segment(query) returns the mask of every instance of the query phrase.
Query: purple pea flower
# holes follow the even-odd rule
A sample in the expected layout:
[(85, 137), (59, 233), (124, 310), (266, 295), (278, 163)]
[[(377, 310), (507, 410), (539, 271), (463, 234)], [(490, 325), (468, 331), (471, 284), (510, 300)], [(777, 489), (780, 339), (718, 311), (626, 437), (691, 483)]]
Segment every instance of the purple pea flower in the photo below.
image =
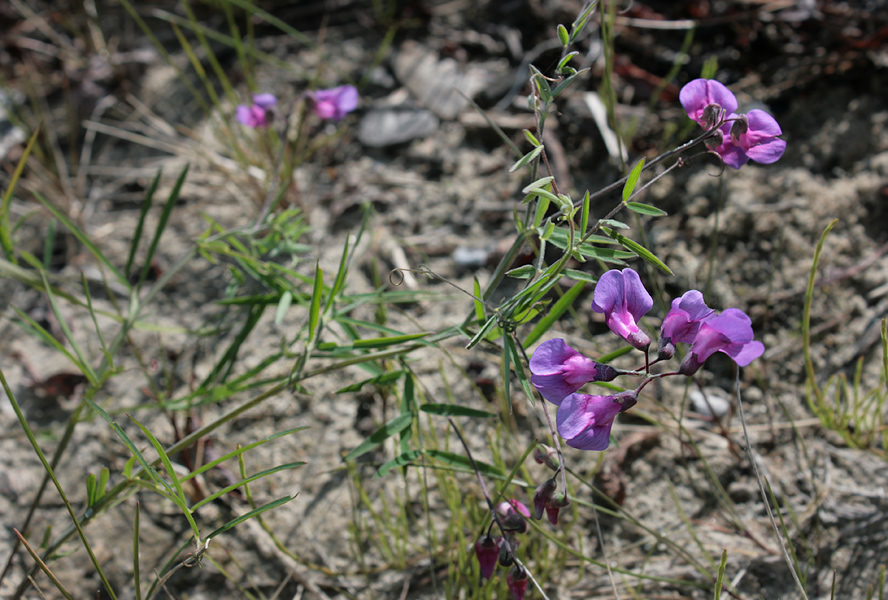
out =
[(674, 354), (676, 343), (689, 343), (693, 341), (702, 323), (707, 319), (714, 315), (714, 310), (706, 306), (702, 293), (697, 290), (689, 290), (679, 298), (675, 298), (672, 302), (671, 308), (664, 319), (661, 328), (658, 349), (658, 358), (662, 360), (671, 358)]
[(273, 94), (266, 93), (253, 95), (253, 104), (249, 106), (245, 105), (239, 105), (236, 110), (236, 120), (242, 124), (252, 128), (264, 128), (268, 126), (270, 120), (272, 107), (277, 103), (277, 99)]
[(529, 364), (532, 375), (531, 382), (547, 400), (557, 405), (566, 396), (575, 392), (587, 382), (613, 380), (619, 373), (608, 365), (598, 363), (586, 357), (568, 345), (560, 337), (542, 342), (533, 353)]
[(705, 79), (695, 79), (681, 88), (679, 95), (679, 100), (690, 118), (708, 130), (719, 123), (724, 115), (734, 113), (737, 109), (738, 104), (734, 95), (721, 83), (715, 80)]
[(345, 85), (333, 88), (318, 90), (313, 92), (309, 92), (308, 95), (314, 102), (314, 113), (321, 119), (327, 119), (338, 121), (345, 117), (346, 114), (352, 111), (357, 107), (359, 98), (357, 89), (353, 86), (349, 85)]
[(530, 518), (531, 514), (529, 510), (524, 504), (517, 500), (513, 499), (500, 502), (496, 509), (503, 530), (511, 532), (524, 533), (528, 528), (526, 520)]
[(634, 391), (614, 395), (602, 396), (574, 393), (564, 398), (558, 408), (556, 418), (558, 432), (569, 446), (582, 450), (593, 450), (600, 451), (606, 449), (609, 444), (610, 433), (615, 417), (636, 403), (636, 395)]
[(652, 308), (653, 304), (652, 298), (643, 285), (637, 272), (629, 267), (621, 271), (613, 269), (603, 274), (595, 287), (592, 307), (595, 312), (604, 313), (606, 322), (611, 331), (622, 337), (637, 349), (646, 350), (650, 344), (650, 339), (637, 325), (638, 320)]
[(480, 573), (483, 579), (489, 579), (492, 575), (495, 569), (499, 556), (502, 539), (493, 537), (486, 533), (475, 542), (475, 551), (480, 567)]
[(679, 372), (684, 375), (692, 376), (712, 354), (718, 351), (725, 353), (739, 366), (746, 366), (765, 351), (762, 343), (754, 340), (751, 319), (740, 309), (730, 308), (723, 311), (720, 315), (710, 318), (701, 324), (695, 336), (690, 351), (679, 367)]
[(731, 114), (720, 130), (722, 142), (711, 149), (720, 156), (724, 163), (737, 170), (751, 159), (762, 164), (770, 164), (776, 162), (784, 153), (787, 142), (777, 137), (783, 133), (776, 120), (764, 111), (756, 109), (746, 114)]

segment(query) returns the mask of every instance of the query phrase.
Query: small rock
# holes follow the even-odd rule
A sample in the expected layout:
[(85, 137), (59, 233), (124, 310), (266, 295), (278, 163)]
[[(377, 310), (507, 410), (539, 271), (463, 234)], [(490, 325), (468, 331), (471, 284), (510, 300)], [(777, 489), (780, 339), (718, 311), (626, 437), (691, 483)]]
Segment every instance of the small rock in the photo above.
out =
[(695, 388), (689, 394), (693, 411), (705, 417), (714, 418), (720, 418), (729, 413), (731, 404), (730, 400), (719, 393), (707, 390), (705, 394)]
[(383, 109), (381, 110), (372, 110), (366, 113), (361, 120), (358, 131), (358, 139), (363, 145), (373, 147), (384, 147), (409, 141), (416, 138), (426, 137), (437, 131), (439, 122), (433, 114), (425, 110), (401, 109)]
[(485, 265), (488, 259), (490, 253), (487, 249), (462, 246), (458, 246), (453, 250), (452, 257), (455, 263), (462, 268), (477, 268)]

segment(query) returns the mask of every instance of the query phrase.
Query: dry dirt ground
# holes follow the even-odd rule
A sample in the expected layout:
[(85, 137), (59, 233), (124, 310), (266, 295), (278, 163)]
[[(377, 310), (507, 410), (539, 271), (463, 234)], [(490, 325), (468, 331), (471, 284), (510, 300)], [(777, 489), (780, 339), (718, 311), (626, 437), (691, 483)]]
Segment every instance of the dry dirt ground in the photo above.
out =
[[(863, 598), (888, 557), (888, 464), (874, 452), (849, 449), (837, 435), (822, 428), (806, 407), (800, 327), (804, 289), (818, 235), (834, 217), (840, 219), (825, 246), (812, 312), (814, 358), (820, 383), (865, 359), (864, 388), (878, 382), (879, 321), (888, 314), (888, 138), (886, 17), (878, 2), (687, 2), (636, 2), (616, 19), (615, 85), (622, 122), (637, 124), (629, 157), (652, 156), (677, 139), (668, 124), (684, 122), (676, 87), (698, 74), (705, 57), (718, 56), (718, 76), (736, 91), (742, 106), (765, 105), (782, 125), (789, 148), (779, 164), (723, 171), (700, 161), (656, 183), (645, 200), (666, 210), (670, 216), (641, 222), (648, 244), (676, 273), (673, 279), (657, 279), (659, 301), (693, 287), (704, 289), (711, 306), (745, 308), (768, 351), (743, 374), (744, 405), (757, 464), (787, 508), (813, 598), (827, 598), (835, 575), (839, 598)], [(312, 229), (304, 272), (311, 273), (315, 255), (331, 273), (346, 235), (355, 232), (365, 202), (375, 210), (348, 284), (355, 291), (372, 289), (374, 273), (421, 264), (469, 289), (474, 276), (483, 282), (514, 234), (512, 214), (526, 180), (507, 171), (514, 157), (479, 114), (456, 95), (426, 93), (432, 81), (456, 81), (517, 144), (532, 120), (524, 98), (527, 60), (545, 69), (558, 57), (548, 42), (557, 22), (570, 22), (580, 6), (573, 1), (450, 2), (399, 2), (393, 21), (378, 18), (360, 2), (294, 3), (267, 8), (313, 38), (323, 32), (323, 52), (307, 49), (266, 26), (257, 28), (258, 47), (301, 67), (283, 74), (268, 67), (258, 70), (259, 85), (285, 99), (297, 96), (320, 64), (328, 82), (363, 81), (361, 107), (342, 125), (316, 131), (343, 136), (298, 170), (286, 201), (304, 210)], [(101, 26), (133, 57), (90, 89), (82, 72), (83, 118), (147, 123), (133, 96), (170, 124), (186, 126), (192, 138), (155, 122), (140, 129), (171, 145), (161, 150), (98, 132), (82, 197), (62, 197), (72, 216), (111, 257), (123, 262), (145, 187), (158, 166), (165, 166), (165, 189), (186, 160), (194, 163), (156, 261), (160, 270), (174, 264), (205, 228), (204, 214), (231, 228), (250, 223), (265, 195), (260, 183), (195, 156), (195, 144), (225, 154), (209, 131), (219, 122), (199, 122), (184, 86), (117, 6), (103, 7)], [(741, 598), (793, 598), (798, 596), (768, 522), (749, 461), (709, 422), (692, 414), (684, 417), (700, 451), (630, 415), (614, 429), (628, 447), (604, 461), (612, 485), (633, 517), (682, 545), (693, 546), (686, 519), (710, 551), (729, 550), (728, 569)], [(306, 466), (273, 478), (262, 491), (266, 500), (298, 490), (298, 498), (268, 517), (283, 541), (311, 563), (336, 573), (354, 570), (347, 534), (355, 501), (340, 459), (392, 413), (374, 395), (335, 395), (334, 390), (366, 376), (356, 369), (310, 382), (312, 398), (285, 394), (244, 415), (216, 437), (226, 449), (296, 425), (312, 427), (250, 456), (256, 467), (304, 459)], [(333, 576), (286, 558), (250, 522), (218, 543), (212, 557), (244, 585), (284, 598), (370, 597), (433, 596), (425, 581), (402, 573), (368, 577)], [(225, 324), (225, 314), (213, 304), (228, 284), (226, 268), (195, 260), (161, 294), (149, 314), (165, 333), (134, 333), (145, 356), (172, 366), (179, 391), (205, 375), (222, 345), (176, 331)], [(72, 370), (63, 358), (24, 333), (11, 320), (13, 305), (41, 323), (53, 320), (44, 295), (6, 280), (0, 288), (0, 362), (46, 448), (54, 447), (74, 399), (38, 393), (33, 382)], [(591, 74), (560, 105), (545, 140), (562, 184), (574, 190), (596, 189), (619, 176), (581, 94), (596, 89), (602, 75), (601, 41), (595, 33), (581, 43)], [(4, 528), (3, 562), (43, 473), (4, 397), (0, 410), (0, 515)], [(129, 453), (99, 419), (78, 426), (60, 480), (82, 502), (84, 475), (103, 465), (118, 475)], [(433, 353), (421, 355), (416, 367), (431, 396), (442, 394), (438, 369), (448, 364), (456, 391), (470, 405), (486, 409), (486, 400), (460, 371), (497, 376), (495, 356), (463, 350), (457, 339), (448, 346), (453, 362)], [(638, 546), (639, 530), (623, 521), (603, 521), (603, 537), (618, 565), (665, 577), (695, 577), (664, 547)], [(99, 559), (121, 591), (131, 579), (128, 547), (134, 508), (126, 501), (88, 528)], [(153, 566), (187, 535), (187, 526), (170, 506), (145, 493), (141, 499), (143, 563)], [(392, 326), (419, 331), (460, 322), (472, 305), (440, 282), (418, 278), (411, 286), (450, 294), (447, 300), (415, 303), (396, 315)], [(172, 598), (241, 597), (215, 567), (181, 571), (170, 583)], [(296, 317), (277, 326), (269, 313), (247, 342), (239, 369), (251, 368), (303, 322)], [(577, 304), (581, 325), (564, 325), (571, 343), (593, 354), (613, 348), (584, 297)], [(120, 408), (144, 403), (144, 381), (129, 356), (102, 395)], [(665, 385), (646, 389), (637, 411), (666, 421), (688, 407), (684, 389)], [(545, 583), (551, 598), (612, 598), (606, 574), (589, 568), (580, 581)], [(98, 582), (81, 551), (55, 562), (56, 573), (80, 598), (94, 597)], [(98, 267), (71, 237), (53, 263), (59, 277), (75, 282), (82, 271), (99, 287)], [(28, 64), (42, 72), (60, 66), (21, 49), (3, 64), (10, 87), (25, 81)], [(30, 533), (37, 540), (47, 526), (62, 530), (65, 513), (54, 492), (48, 492)], [(731, 398), (732, 370), (717, 360), (701, 376), (701, 384), (716, 397)], [(713, 496), (700, 453), (736, 508), (736, 519), (750, 528), (742, 533), (726, 522), (724, 503)], [(19, 239), (38, 255), (46, 219), (33, 217)], [(71, 311), (76, 333), (95, 356), (101, 350), (81, 312)], [(5, 598), (17, 586), (30, 562), (21, 552), (0, 591)], [(644, 597), (709, 597), (704, 593), (651, 584)], [(401, 24), (382, 63), (370, 67), (388, 23)], [(143, 415), (148, 426), (168, 444), (174, 436), (168, 417)], [(400, 484), (396, 477), (373, 481), (367, 468), (367, 487), (380, 497)], [(208, 522), (244, 511), (242, 502), (209, 507)], [(724, 422), (733, 441), (742, 441), (735, 406)], [(200, 16), (211, 28), (225, 29), (223, 17), (208, 10)], [(700, 24), (682, 60), (687, 18)], [(592, 473), (588, 454), (568, 455), (576, 469)], [(538, 416), (529, 416), (527, 439), (542, 432)], [(13, 203), (16, 218), (35, 207), (20, 198)], [(41, 32), (18, 23), (17, 35), (40, 39)], [(661, 81), (676, 61), (682, 62), (676, 81)], [(153, 21), (171, 48), (176, 47), (165, 23)], [(611, 196), (592, 208), (600, 215), (617, 200)], [(579, 512), (584, 528), (592, 532), (591, 514)], [(476, 431), (477, 449), (483, 454), (484, 434)], [(111, 109), (93, 112), (107, 98)]]

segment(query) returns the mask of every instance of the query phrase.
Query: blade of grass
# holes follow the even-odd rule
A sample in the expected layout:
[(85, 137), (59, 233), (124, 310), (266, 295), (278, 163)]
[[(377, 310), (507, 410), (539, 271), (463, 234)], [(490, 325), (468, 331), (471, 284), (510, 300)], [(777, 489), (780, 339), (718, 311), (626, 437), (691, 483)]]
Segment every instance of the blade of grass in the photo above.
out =
[(15, 528), (12, 529), (21, 544), (25, 547), (27, 551), (40, 568), (53, 584), (66, 599), (73, 600), (73, 596), (66, 589), (61, 582), (35, 551), (25, 537)]
[(117, 598), (113, 588), (104, 573), (81, 526), (72, 506), (55, 474), (54, 470), (46, 458), (36, 439), (24, 414), (12, 390), (9, 386), (1, 367), (0, 370), (0, 383), (10, 402), (18, 420), (28, 440), (43, 466), (44, 470), (54, 484), (61, 499), (88, 555), (107, 592), (113, 600)]
[(138, 283), (135, 287), (140, 288), (146, 279), (149, 272), (151, 263), (169, 219), (171, 212), (179, 198), (180, 192), (190, 167), (186, 165), (181, 172), (176, 181), (164, 206), (143, 264)]
[(159, 169), (146, 194), (145, 199), (142, 203), (139, 216), (134, 234), (133, 239), (130, 245), (128, 256), (124, 270), (124, 274), (129, 278), (131, 274), (132, 266), (137, 248), (140, 242), (144, 227), (145, 218), (153, 203), (153, 198), (159, 184), (163, 170)]
[(10, 228), (9, 209), (14, 191), (18, 181), (22, 173), (28, 157), (40, 132), (39, 126), (31, 136), (14, 170), (8, 186), (4, 193), (0, 207), (0, 244), (8, 261), (16, 263), (15, 253), (13, 248)]

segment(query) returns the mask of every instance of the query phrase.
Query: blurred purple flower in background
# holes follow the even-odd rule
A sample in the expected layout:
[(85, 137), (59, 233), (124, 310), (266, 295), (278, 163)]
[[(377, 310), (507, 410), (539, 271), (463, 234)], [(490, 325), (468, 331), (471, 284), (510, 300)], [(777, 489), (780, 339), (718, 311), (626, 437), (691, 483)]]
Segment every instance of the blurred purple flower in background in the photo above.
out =
[(637, 349), (646, 350), (650, 343), (650, 339), (637, 325), (638, 320), (652, 308), (653, 301), (650, 295), (644, 287), (637, 272), (630, 268), (608, 271), (600, 277), (594, 291), (592, 307), (595, 312), (604, 313), (606, 322), (610, 329)]
[(257, 94), (253, 96), (253, 104), (249, 106), (245, 105), (239, 105), (236, 110), (236, 118), (238, 122), (249, 127), (256, 128), (264, 128), (268, 126), (270, 120), (272, 107), (277, 103), (276, 96), (266, 93), (264, 94)]
[(755, 341), (750, 318), (740, 309), (730, 308), (702, 323), (694, 339), (690, 351), (679, 367), (679, 373), (692, 376), (712, 354), (718, 351), (727, 354), (738, 366), (745, 366), (760, 356), (764, 351), (764, 346), (760, 341)]
[(353, 86), (349, 85), (345, 85), (329, 89), (325, 89), (309, 92), (308, 95), (314, 102), (314, 112), (320, 119), (328, 119), (336, 121), (341, 120), (348, 113), (352, 111), (357, 107), (359, 98), (357, 89)]
[(575, 392), (587, 382), (600, 381), (611, 381), (618, 375), (617, 371), (608, 365), (598, 363), (586, 357), (568, 345), (560, 337), (541, 343), (534, 352), (529, 363), (532, 375), (531, 382), (540, 392), (543, 397), (554, 404), (559, 404), (564, 397)]

